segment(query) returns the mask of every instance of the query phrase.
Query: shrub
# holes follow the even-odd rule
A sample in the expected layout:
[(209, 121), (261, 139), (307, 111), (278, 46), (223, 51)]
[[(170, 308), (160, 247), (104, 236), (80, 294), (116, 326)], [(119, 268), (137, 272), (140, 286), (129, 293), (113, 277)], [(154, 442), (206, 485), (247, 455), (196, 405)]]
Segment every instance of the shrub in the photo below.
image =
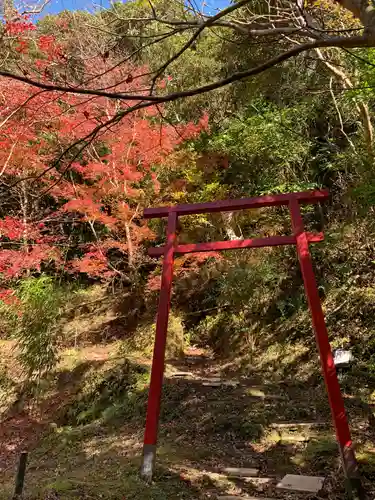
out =
[(130, 420), (134, 418), (143, 418), (146, 406), (147, 394), (146, 388), (148, 384), (149, 376), (148, 371), (140, 365), (134, 364), (125, 359), (122, 363), (115, 366), (105, 371), (101, 371), (93, 370), (84, 382), (73, 403), (66, 411), (64, 417), (65, 423), (72, 425), (84, 425), (99, 420), (106, 422), (111, 422), (119, 418)]
[[(126, 352), (134, 350), (150, 356), (153, 352), (156, 324), (156, 322), (151, 323), (149, 322), (140, 326), (139, 326), (131, 338), (126, 340), (123, 345), (124, 352)], [(178, 357), (183, 355), (185, 340), (184, 329), (182, 319), (171, 311), (169, 318), (167, 337), (166, 356), (169, 357)]]
[(18, 319), (17, 312), (13, 304), (7, 303), (0, 299), (0, 339), (4, 339), (9, 338), (14, 330), (16, 324)]
[(57, 320), (61, 313), (61, 307), (66, 297), (66, 290), (56, 285), (52, 278), (46, 276), (33, 277), (22, 281), (19, 287), (18, 294), (20, 301), (20, 316), (16, 326), (15, 334), (19, 349), (19, 359), (28, 377), (33, 378), (39, 378), (54, 367), (58, 361), (57, 342)]

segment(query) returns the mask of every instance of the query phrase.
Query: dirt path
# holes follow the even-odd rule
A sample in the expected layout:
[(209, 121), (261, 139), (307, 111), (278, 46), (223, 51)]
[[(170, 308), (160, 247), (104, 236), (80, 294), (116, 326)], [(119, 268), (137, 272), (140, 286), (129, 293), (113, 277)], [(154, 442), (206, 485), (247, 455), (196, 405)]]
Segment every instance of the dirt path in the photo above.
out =
[[(90, 425), (62, 426), (51, 434), (51, 424), (55, 425), (62, 408), (70, 403), (85, 380), (87, 370), (116, 365), (119, 360), (108, 346), (92, 346), (69, 354), (55, 381), (54, 390), (38, 405), (14, 414), (0, 424), (0, 439), (2, 446), (0, 469), (9, 484), (13, 484), (15, 467), (20, 451), (26, 449), (30, 451), (32, 473), (29, 477), (29, 489), (54, 491), (59, 499), (83, 498), (134, 499), (215, 499), (219, 494), (243, 495), (282, 499), (291, 498), (290, 494), (274, 490), (276, 483), (286, 474), (300, 474), (326, 477), (325, 489), (321, 496), (293, 494), (292, 498), (342, 500), (344, 491), (336, 443), (330, 424), (328, 403), (322, 386), (302, 386), (293, 382), (276, 384), (237, 376), (227, 376), (221, 363), (203, 350), (189, 349), (183, 359), (167, 361), (160, 424), (156, 480), (151, 488), (140, 482), (138, 474), (143, 432), (144, 415), (131, 422), (125, 411), (121, 421), (109, 426), (97, 421)], [(222, 471), (229, 467), (259, 468), (259, 478), (249, 479), (228, 478)], [(368, 450), (373, 449), (367, 427), (355, 431), (356, 441), (363, 445), (369, 440)], [(131, 361), (150, 367), (150, 359), (131, 357)], [(142, 401), (147, 401), (147, 386), (139, 395)], [(369, 483), (368, 479), (374, 471), (371, 467), (365, 474), (365, 482)], [(118, 496), (118, 491), (126, 491), (126, 496)]]
[[(233, 480), (225, 489), (232, 494), (265, 495), (269, 498), (290, 498), (287, 493), (275, 492), (275, 484), (286, 474), (291, 474), (326, 477), (323, 498), (342, 499), (344, 495), (344, 480), (341, 470), (336, 441), (332, 427), (327, 399), (323, 385), (308, 387), (293, 382), (267, 383), (259, 384), (259, 380), (252, 380), (244, 377), (228, 378), (223, 373), (220, 364), (204, 353), (189, 352), (184, 361), (173, 362), (174, 373), (170, 373), (166, 381), (167, 390), (178, 395), (178, 406), (183, 409), (182, 413), (173, 412), (166, 425), (167, 431), (163, 430), (169, 443), (178, 443), (173, 449), (178, 455), (177, 446), (184, 449), (185, 472), (189, 477), (193, 468), (197, 477), (205, 477), (213, 483), (224, 479), (220, 472), (226, 467), (259, 468), (260, 479), (243, 481)], [(352, 425), (352, 430), (357, 443), (367, 442), (367, 447), (372, 434), (367, 422), (359, 415), (360, 407), (349, 408), (352, 420), (358, 417), (357, 425)], [(364, 484), (372, 491), (371, 479), (364, 470)], [(293, 498), (300, 497), (294, 491)], [(304, 492), (300, 498), (308, 498)]]

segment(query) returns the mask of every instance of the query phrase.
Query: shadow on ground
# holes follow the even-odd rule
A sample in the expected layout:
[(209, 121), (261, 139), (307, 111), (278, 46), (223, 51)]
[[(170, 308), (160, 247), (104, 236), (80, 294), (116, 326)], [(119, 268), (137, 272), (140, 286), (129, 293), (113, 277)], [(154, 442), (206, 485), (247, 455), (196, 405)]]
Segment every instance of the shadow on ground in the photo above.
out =
[[(211, 387), (202, 385), (202, 377), (220, 373), (220, 366), (211, 360), (176, 362), (178, 366), (192, 372), (193, 378), (186, 379), (166, 378), (161, 413), (157, 467), (154, 483), (150, 487), (138, 477), (148, 389), (148, 369), (126, 359), (109, 367), (101, 362), (82, 362), (71, 371), (65, 370), (56, 376), (56, 394), (49, 397), (49, 401), (60, 395), (60, 402), (49, 415), (49, 427), (44, 427), (38, 440), (30, 443), (30, 458), (27, 475), (26, 499), (43, 498), (70, 499), (74, 498), (139, 499), (201, 499), (212, 498), (221, 493), (262, 493), (271, 498), (287, 498), (286, 494), (274, 493), (274, 483), (286, 473), (321, 475), (327, 477), (326, 489), (319, 498), (344, 499), (343, 482), (336, 443), (330, 424), (329, 412), (323, 385), (312, 378), (311, 384), (267, 383), (254, 387), (251, 379), (242, 379), (240, 386)], [(368, 488), (374, 475), (375, 461), (371, 462), (373, 431), (363, 419), (363, 409), (360, 398), (352, 397), (348, 406), (351, 419), (363, 422), (355, 428), (354, 435), (362, 447), (365, 460), (363, 471)], [(222, 467), (259, 467), (261, 476), (270, 478), (270, 483), (242, 482), (226, 478), (220, 474)], [(276, 427), (280, 422), (319, 422), (319, 427), (291, 428)], [(13, 482), (12, 471), (8, 469), (4, 474), (4, 491), (9, 491)], [(68, 387), (74, 387), (74, 398), (61, 399)]]

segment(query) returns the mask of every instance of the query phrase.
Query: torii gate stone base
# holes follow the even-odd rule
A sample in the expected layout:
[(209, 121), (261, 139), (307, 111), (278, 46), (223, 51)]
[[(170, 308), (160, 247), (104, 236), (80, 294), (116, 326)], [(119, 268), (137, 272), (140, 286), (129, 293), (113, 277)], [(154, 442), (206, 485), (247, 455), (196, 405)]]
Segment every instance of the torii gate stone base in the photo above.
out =
[[(248, 248), (254, 248), (284, 245), (295, 245), (296, 248), (313, 325), (333, 421), (343, 468), (347, 482), (347, 490), (350, 498), (365, 498), (362, 488), (349, 427), (329, 341), (326, 326), (312, 264), (309, 244), (323, 241), (323, 234), (311, 234), (305, 231), (300, 209), (300, 205), (318, 203), (328, 199), (328, 191), (310, 191), (305, 192), (271, 195), (254, 198), (248, 198), (207, 203), (145, 209), (144, 218), (154, 218), (167, 217), (166, 246), (150, 249), (149, 254), (153, 257), (164, 256), (160, 294), (157, 316), (155, 341), (149, 391), (141, 473), (142, 477), (148, 481), (152, 479), (156, 455), (157, 437), (165, 359), (165, 353), (173, 271), (174, 255), (179, 254)], [(273, 206), (289, 206), (293, 234), (289, 236), (278, 236), (263, 238), (178, 245), (176, 234), (178, 216), (258, 208)]]

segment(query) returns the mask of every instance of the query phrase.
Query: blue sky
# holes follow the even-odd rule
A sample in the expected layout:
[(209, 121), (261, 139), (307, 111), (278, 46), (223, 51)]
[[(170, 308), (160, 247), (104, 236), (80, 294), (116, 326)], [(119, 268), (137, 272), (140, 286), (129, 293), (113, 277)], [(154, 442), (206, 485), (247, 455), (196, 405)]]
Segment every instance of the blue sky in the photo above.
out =
[[(110, 5), (110, 0), (51, 0), (49, 4), (44, 8), (42, 15), (37, 17), (43, 17), (44, 15), (57, 13), (66, 10), (89, 10), (91, 11), (96, 8), (107, 7)], [(206, 10), (209, 13), (213, 13), (217, 9), (221, 9), (230, 4), (230, 0), (205, 0), (207, 5)], [(200, 5), (202, 0), (197, 0), (197, 4)]]

